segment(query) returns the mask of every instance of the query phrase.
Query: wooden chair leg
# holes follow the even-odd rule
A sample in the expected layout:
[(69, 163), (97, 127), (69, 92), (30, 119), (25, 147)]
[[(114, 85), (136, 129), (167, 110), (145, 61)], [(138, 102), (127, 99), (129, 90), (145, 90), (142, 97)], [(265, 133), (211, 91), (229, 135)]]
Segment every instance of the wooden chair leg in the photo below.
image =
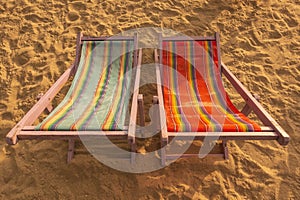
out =
[(69, 145), (68, 149), (67, 162), (68, 163), (70, 163), (72, 159), (74, 156), (75, 142), (75, 140), (73, 139), (69, 139), (68, 141)]
[[(159, 131), (160, 127), (159, 113), (159, 109), (157, 108), (154, 109), (154, 115), (153, 113), (154, 119), (151, 120), (153, 120), (153, 124), (156, 125), (156, 130)], [(159, 96), (153, 96), (153, 100), (152, 101), (153, 105), (157, 105), (159, 104), (158, 97)]]
[(222, 142), (224, 155), (224, 159), (227, 160), (229, 159), (228, 151), (227, 142), (228, 141), (224, 140)]
[(135, 141), (131, 140), (130, 140), (129, 144), (131, 149), (131, 155), (130, 160), (131, 164), (135, 163), (136, 157), (136, 145)]
[(166, 166), (166, 153), (167, 141), (163, 141), (162, 139), (161, 144), (161, 164), (162, 166)]
[(143, 94), (139, 94), (138, 97), (138, 106), (139, 116), (140, 122), (140, 126), (145, 126), (145, 122), (144, 107)]

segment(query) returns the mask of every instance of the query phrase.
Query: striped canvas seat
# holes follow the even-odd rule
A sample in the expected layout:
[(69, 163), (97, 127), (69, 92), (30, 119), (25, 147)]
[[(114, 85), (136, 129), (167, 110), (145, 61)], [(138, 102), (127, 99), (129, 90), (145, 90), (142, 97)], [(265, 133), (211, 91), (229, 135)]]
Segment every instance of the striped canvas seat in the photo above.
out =
[(172, 132), (202, 132), (206, 131), (211, 132), (238, 132), (261, 131), (259, 126), (237, 110), (228, 97), (223, 86), (220, 73), (219, 58), (215, 40), (193, 41), (179, 41), (166, 40), (162, 42), (162, 62), (163, 66), (162, 73), (163, 95), (167, 126), (167, 131)]
[(43, 122), (36, 127), (36, 130), (124, 130), (125, 120), (130, 94), (131, 70), (133, 59), (133, 40), (115, 41), (107, 41), (84, 41), (82, 45), (81, 56), (79, 65), (71, 86), (65, 98), (51, 113)]

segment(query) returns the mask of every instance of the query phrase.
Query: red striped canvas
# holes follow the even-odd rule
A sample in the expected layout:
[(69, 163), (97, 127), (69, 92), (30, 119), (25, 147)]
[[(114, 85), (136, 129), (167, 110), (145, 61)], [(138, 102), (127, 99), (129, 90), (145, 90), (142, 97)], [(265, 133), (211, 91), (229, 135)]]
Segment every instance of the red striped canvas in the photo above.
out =
[(162, 73), (162, 77), (164, 104), (166, 114), (167, 126), (168, 131), (173, 132), (215, 132), (220, 131), (227, 132), (236, 131), (240, 132), (251, 131), (260, 131), (260, 127), (254, 122), (237, 110), (228, 97), (226, 93), (223, 85), (219, 68), (217, 45), (215, 41), (163, 41), (162, 62), (163, 66)]

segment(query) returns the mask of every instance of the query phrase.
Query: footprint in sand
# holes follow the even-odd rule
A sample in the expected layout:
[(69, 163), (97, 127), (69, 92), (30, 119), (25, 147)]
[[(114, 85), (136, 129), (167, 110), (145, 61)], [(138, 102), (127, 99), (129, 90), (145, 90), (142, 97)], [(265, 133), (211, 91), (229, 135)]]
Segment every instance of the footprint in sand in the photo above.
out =
[[(4, 112), (6, 111), (8, 107), (4, 104), (2, 103), (0, 103), (0, 113)], [(5, 113), (1, 114), (3, 115)]]
[(25, 48), (19, 49), (15, 51), (15, 55), (14, 55), (12, 60), (14, 61), (17, 66), (23, 66), (29, 62), (31, 58), (33, 58), (35, 55), (34, 48), (32, 47), (27, 47)]
[(72, 22), (77, 21), (80, 17), (78, 13), (74, 12), (69, 12), (71, 13), (68, 13), (67, 19)]
[(81, 16), (82, 18), (82, 13), (84, 13), (87, 8), (85, 4), (79, 1), (74, 2), (70, 3), (68, 7), (69, 7), (69, 13), (67, 15), (67, 20), (70, 22), (74, 22), (80, 20)]
[(1, 164), (0, 169), (1, 172), (0, 179), (4, 181), (4, 183), (7, 183), (12, 180), (12, 176), (13, 178), (17, 172), (18, 174), (18, 167), (16, 161), (15, 157), (14, 159), (15, 153), (15, 152), (13, 148), (6, 145), (4, 145), (1, 151), (0, 156), (0, 160)]
[(103, 24), (98, 24), (97, 29), (97, 31), (102, 32), (106, 29), (106, 26)]
[(274, 18), (280, 18), (284, 20), (290, 28), (297, 27), (299, 24), (296, 19), (297, 19), (297, 16), (293, 13), (295, 12), (293, 12), (287, 8), (283, 8), (280, 10), (281, 16), (277, 16), (275, 17), (274, 15)]
[(24, 16), (25, 19), (34, 23), (45, 22), (47, 22), (47, 19), (43, 18), (36, 14), (29, 14)]
[(82, 11), (86, 10), (86, 5), (83, 3), (79, 1), (75, 2), (74, 2), (70, 4), (70, 8), (71, 10)]
[(20, 54), (13, 58), (13, 61), (19, 66), (25, 65), (25, 64), (29, 62), (30, 58), (29, 57), (26, 53), (21, 53), (23, 54)]
[(34, 51), (38, 53), (40, 53), (45, 51), (43, 46), (44, 45), (39, 42), (35, 42), (33, 46), (34, 46)]
[(13, 119), (14, 118), (12, 113), (10, 112), (5, 112), (1, 115), (2, 119), (6, 120), (10, 120), (9, 121)]
[(164, 17), (172, 17), (181, 16), (180, 12), (176, 10), (169, 9), (165, 11), (162, 13), (163, 18)]

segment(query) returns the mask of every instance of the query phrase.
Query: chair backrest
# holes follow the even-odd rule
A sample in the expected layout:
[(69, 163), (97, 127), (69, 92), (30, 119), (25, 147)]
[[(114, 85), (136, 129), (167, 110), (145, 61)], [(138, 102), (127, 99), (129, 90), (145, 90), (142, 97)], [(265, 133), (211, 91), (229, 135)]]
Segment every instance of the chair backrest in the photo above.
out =
[(235, 107), (229, 99), (222, 82), (220, 60), (220, 55), (218, 33), (213, 37), (160, 37), (160, 60), (161, 72), (164, 106), (166, 111), (168, 131), (250, 131), (259, 130), (259, 126), (251, 122), (247, 117), (242, 115)]
[(131, 74), (131, 70), (136, 64), (136, 37), (100, 38), (82, 37), (79, 44), (80, 53), (77, 52), (78, 61), (75, 75), (70, 88), (64, 99), (41, 124), (37, 126), (38, 130), (125, 130), (125, 120), (130, 96)]

